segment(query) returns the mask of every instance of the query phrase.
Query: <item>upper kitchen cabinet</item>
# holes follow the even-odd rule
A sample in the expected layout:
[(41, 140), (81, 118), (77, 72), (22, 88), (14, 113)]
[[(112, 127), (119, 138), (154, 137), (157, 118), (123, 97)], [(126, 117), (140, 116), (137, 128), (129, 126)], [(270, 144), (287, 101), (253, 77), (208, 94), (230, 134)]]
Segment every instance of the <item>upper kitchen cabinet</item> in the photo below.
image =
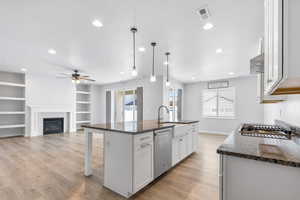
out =
[(300, 61), (298, 56), (300, 41), (299, 37), (300, 33), (300, 27), (298, 23), (300, 4), (300, 0), (265, 0), (265, 42), (264, 49), (265, 47), (264, 83), (264, 94), (267, 95), (300, 94), (300, 67), (299, 65)]

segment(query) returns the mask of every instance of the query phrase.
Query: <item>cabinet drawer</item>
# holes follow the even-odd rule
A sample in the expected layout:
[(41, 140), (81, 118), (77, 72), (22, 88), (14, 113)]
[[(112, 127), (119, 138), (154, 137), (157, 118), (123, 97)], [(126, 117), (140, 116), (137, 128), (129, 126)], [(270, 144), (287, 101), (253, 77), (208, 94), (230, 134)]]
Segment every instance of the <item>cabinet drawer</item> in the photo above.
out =
[(153, 132), (149, 132), (145, 133), (137, 135), (134, 136), (134, 145), (135, 147), (139, 146), (143, 144), (153, 143)]

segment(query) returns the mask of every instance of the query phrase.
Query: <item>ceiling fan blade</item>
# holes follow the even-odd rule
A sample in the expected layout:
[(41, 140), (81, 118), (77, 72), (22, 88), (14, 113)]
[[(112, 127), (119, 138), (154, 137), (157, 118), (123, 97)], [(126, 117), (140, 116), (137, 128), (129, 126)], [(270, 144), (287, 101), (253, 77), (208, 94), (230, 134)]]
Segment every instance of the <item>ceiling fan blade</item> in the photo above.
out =
[(89, 78), (83, 77), (79, 77), (80, 80), (92, 81), (93, 83), (95, 80)]

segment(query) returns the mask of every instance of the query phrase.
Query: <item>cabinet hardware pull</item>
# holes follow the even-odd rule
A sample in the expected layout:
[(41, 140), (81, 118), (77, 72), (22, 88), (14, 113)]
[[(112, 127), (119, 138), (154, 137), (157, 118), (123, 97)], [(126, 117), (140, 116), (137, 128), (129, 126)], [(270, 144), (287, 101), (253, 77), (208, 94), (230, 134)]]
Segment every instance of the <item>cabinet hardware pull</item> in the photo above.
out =
[(139, 146), (142, 148), (144, 148), (150, 145), (151, 144), (143, 144)]
[(139, 140), (141, 141), (145, 140), (151, 137), (149, 136), (145, 137), (144, 137)]

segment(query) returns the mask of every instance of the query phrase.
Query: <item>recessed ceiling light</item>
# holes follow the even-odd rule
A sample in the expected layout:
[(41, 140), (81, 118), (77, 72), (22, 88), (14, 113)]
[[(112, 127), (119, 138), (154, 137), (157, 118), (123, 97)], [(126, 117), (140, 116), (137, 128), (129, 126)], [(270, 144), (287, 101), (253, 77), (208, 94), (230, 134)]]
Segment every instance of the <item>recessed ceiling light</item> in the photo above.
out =
[(204, 31), (205, 30), (209, 30), (213, 28), (214, 26), (212, 23), (208, 22), (203, 26)]
[(139, 51), (141, 52), (145, 52), (146, 48), (145, 50), (145, 47), (139, 47)]
[(166, 61), (165, 60), (164, 65), (168, 65), (168, 62)]
[(197, 79), (193, 76), (192, 79), (193, 80)]
[(234, 75), (236, 73), (232, 72), (227, 73), (230, 75)]
[(222, 48), (218, 48), (217, 50), (216, 48), (216, 53), (218, 54), (223, 53), (223, 49)]
[(55, 55), (56, 53), (57, 52), (53, 49), (49, 49), (48, 52), (50, 54)]
[(98, 28), (103, 27), (103, 26), (102, 22), (96, 19), (95, 20), (94, 19), (92, 23), (93, 25), (94, 26)]
[(23, 72), (26, 72), (28, 70), (25, 68), (21, 68), (22, 73)]
[(119, 73), (122, 75), (124, 75), (126, 73), (122, 71), (122, 72)]

